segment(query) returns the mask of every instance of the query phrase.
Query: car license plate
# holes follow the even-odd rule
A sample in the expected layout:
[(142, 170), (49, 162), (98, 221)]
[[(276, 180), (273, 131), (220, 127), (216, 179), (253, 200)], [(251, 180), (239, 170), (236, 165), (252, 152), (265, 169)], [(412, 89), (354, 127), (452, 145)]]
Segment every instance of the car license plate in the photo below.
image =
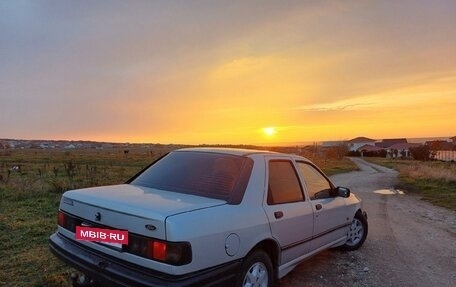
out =
[(118, 248), (122, 248), (122, 244), (128, 244), (128, 231), (124, 230), (118, 230), (101, 228), (97, 228), (86, 226), (76, 226), (76, 240), (80, 240), (91, 241), (103, 244), (112, 247)]

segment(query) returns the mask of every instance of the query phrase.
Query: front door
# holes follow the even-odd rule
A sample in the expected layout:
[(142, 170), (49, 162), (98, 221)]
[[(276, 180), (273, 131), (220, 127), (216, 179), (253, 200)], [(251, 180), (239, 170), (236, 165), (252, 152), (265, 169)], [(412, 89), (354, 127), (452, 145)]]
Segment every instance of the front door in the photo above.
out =
[(348, 228), (350, 223), (350, 219), (347, 215), (347, 209), (345, 205), (345, 199), (334, 194), (333, 193), (334, 188), (328, 179), (314, 166), (306, 162), (298, 162), (297, 164), (313, 209), (314, 215), (314, 221), (313, 238), (311, 248), (314, 250), (342, 239), (347, 235)]

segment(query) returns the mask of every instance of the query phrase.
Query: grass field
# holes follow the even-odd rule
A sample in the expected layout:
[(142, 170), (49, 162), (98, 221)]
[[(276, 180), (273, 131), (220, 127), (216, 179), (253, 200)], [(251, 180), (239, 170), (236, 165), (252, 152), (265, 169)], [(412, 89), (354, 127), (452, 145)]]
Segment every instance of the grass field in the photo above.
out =
[(425, 200), (437, 205), (451, 209), (456, 211), (456, 164), (452, 162), (429, 161), (425, 162), (409, 160), (396, 160), (381, 158), (364, 158), (367, 160), (396, 170), (400, 173), (399, 178), (398, 188), (420, 195)]
[(1, 244), (0, 253), (0, 286), (69, 286), (68, 278), (71, 270), (49, 253), (48, 238), (56, 230), (56, 216), (61, 195), (65, 190), (90, 186), (122, 183), (146, 166), (155, 159), (171, 149), (165, 146), (153, 150), (130, 150), (126, 155), (122, 149), (102, 150), (8, 150), (0, 153), (0, 240)]
[[(65, 190), (93, 186), (123, 183), (155, 159), (177, 146), (155, 146), (151, 149), (140, 148), (136, 149), (131, 148), (127, 154), (121, 149), (97, 150), (8, 150), (0, 151), (0, 286), (70, 286), (68, 280), (71, 269), (67, 267), (51, 254), (48, 247), (48, 238), (56, 230), (57, 213), (60, 197)], [(309, 157), (327, 173), (332, 174), (356, 169), (355, 165), (347, 159), (339, 160), (314, 157)]]

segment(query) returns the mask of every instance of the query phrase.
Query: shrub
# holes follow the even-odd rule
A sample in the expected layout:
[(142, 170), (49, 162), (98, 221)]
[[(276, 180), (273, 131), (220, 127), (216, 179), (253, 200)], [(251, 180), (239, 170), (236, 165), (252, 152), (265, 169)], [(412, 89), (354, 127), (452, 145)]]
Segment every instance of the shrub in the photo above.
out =
[(430, 160), (431, 158), (431, 154), (428, 146), (424, 145), (422, 145), (422, 146), (410, 148), (410, 151), (412, 155), (415, 160), (426, 161)]
[(353, 156), (360, 157), (361, 155), (362, 154), (358, 151), (349, 151), (347, 154), (347, 156)]

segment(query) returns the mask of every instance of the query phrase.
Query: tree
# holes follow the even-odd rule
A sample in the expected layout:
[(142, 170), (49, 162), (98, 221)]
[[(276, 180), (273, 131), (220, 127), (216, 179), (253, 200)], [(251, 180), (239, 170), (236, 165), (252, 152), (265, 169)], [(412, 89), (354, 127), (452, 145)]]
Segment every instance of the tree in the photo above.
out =
[(431, 155), (430, 151), (429, 146), (425, 145), (422, 145), (422, 146), (410, 148), (410, 151), (412, 155), (415, 160), (425, 161), (429, 161), (431, 159)]

